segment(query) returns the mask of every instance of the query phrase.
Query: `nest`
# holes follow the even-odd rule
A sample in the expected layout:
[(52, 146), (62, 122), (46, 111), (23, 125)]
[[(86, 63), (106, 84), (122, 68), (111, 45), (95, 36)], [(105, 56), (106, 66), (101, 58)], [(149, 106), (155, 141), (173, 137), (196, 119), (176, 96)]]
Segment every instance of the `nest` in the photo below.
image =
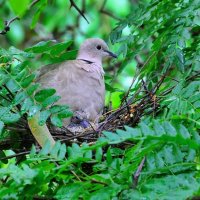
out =
[[(53, 127), (49, 122), (48, 127), (54, 139), (65, 143), (68, 145), (75, 142), (80, 144), (84, 142), (90, 143), (94, 143), (98, 138), (102, 136), (102, 131), (111, 131), (113, 132), (118, 129), (123, 129), (125, 125), (133, 127), (137, 125), (137, 124), (144, 115), (157, 114), (159, 110), (159, 98), (156, 97), (156, 92), (165, 78), (163, 76), (154, 87), (151, 91), (148, 91), (144, 80), (136, 93), (130, 93), (130, 88), (124, 96), (121, 102), (121, 106), (115, 110), (108, 110), (104, 113), (97, 129), (90, 129), (78, 134), (74, 134), (64, 127), (60, 129)], [(20, 154), (24, 154), (21, 152), (29, 152), (32, 144), (36, 144), (39, 149), (37, 143), (31, 133), (25, 116), (17, 123), (7, 127), (10, 133), (10, 136), (0, 141), (0, 149), (12, 149)]]

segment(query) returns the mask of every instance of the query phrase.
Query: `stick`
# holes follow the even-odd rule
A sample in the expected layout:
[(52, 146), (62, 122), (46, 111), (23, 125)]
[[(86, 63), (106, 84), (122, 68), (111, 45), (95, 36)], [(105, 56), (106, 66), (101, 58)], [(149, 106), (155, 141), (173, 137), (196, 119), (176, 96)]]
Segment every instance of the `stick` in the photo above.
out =
[(74, 0), (69, 0), (71, 5), (70, 6), (70, 7), (74, 7), (77, 11), (87, 22), (89, 25), (89, 22), (87, 18), (86, 18), (84, 14), (78, 7), (75, 3)]
[(133, 183), (133, 187), (134, 189), (137, 185), (138, 181), (140, 175), (145, 162), (146, 158), (144, 157), (141, 162), (139, 166), (138, 167), (138, 168), (135, 173), (133, 179), (134, 185)]

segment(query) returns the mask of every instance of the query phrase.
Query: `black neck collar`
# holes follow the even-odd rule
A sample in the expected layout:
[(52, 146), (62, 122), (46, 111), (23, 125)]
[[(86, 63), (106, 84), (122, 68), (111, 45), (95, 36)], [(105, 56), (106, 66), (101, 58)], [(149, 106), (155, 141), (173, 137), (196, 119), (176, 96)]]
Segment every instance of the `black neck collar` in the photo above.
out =
[(76, 60), (81, 60), (87, 62), (89, 64), (95, 63), (93, 62), (88, 60), (82, 59), (78, 59)]

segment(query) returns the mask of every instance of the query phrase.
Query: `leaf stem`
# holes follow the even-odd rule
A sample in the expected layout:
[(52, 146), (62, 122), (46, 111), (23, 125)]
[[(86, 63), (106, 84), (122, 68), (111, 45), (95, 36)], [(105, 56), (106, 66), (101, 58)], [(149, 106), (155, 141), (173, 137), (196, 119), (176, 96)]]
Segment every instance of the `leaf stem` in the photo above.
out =
[(42, 148), (44, 146), (46, 142), (50, 142), (51, 147), (53, 147), (55, 145), (55, 141), (49, 131), (48, 126), (47, 128), (46, 124), (41, 126), (39, 124), (39, 113), (38, 113), (29, 119), (28, 120), (28, 124), (31, 131), (34, 137)]

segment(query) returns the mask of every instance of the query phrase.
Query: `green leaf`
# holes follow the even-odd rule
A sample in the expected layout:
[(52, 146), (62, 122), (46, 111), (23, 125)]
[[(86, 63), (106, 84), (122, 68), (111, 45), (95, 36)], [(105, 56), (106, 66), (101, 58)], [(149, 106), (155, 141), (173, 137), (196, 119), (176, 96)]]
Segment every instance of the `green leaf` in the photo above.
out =
[(0, 150), (0, 158), (2, 163), (7, 164), (8, 162), (8, 160), (6, 158), (5, 160), (1, 158), (5, 158), (6, 157), (6, 153), (5, 155), (4, 151)]
[(73, 112), (69, 110), (66, 110), (62, 111), (58, 113), (58, 117), (62, 119), (63, 118), (67, 118), (73, 116)]
[(108, 91), (112, 93), (117, 91), (121, 91), (118, 89), (113, 87), (107, 83), (105, 83), (106, 89), (106, 91)]
[(9, 78), (5, 72), (1, 70), (0, 71), (0, 87), (3, 83), (4, 85), (9, 79)]
[(26, 90), (28, 95), (31, 96), (40, 86), (40, 85), (38, 82), (37, 84), (33, 84), (28, 87), (27, 90)]
[(60, 150), (61, 144), (59, 141), (57, 141), (51, 150), (50, 155), (51, 153), (51, 156), (57, 159), (59, 150)]
[(1, 18), (0, 21), (0, 30), (4, 29), (4, 22)]
[(49, 48), (50, 44), (54, 41), (50, 40), (48, 41), (42, 41), (33, 46), (26, 49), (24, 50), (27, 52), (32, 51), (30, 52), (37, 53), (42, 53), (46, 51), (49, 51)]
[(29, 110), (28, 116), (31, 117), (33, 116), (42, 109), (42, 106), (40, 105), (34, 105), (30, 107)]
[(24, 88), (28, 87), (33, 81), (35, 79), (36, 75), (34, 74), (32, 74), (28, 76), (23, 80), (21, 82), (21, 86)]
[(11, 92), (13, 93), (19, 91), (21, 89), (19, 85), (17, 84), (15, 80), (11, 79), (9, 79), (6, 84), (6, 85)]
[(140, 125), (141, 130), (145, 136), (150, 135), (154, 135), (154, 132), (149, 128), (150, 127), (145, 124), (146, 123), (141, 122)]
[(106, 161), (109, 166), (112, 162), (112, 157), (110, 148), (109, 148), (106, 153)]
[(125, 56), (126, 58), (127, 52), (127, 44), (125, 43), (121, 45), (118, 51), (118, 55), (122, 53), (124, 58)]
[(45, 110), (45, 111), (40, 112), (39, 123), (39, 125), (44, 125), (49, 117), (50, 117), (51, 113), (49, 110)]
[(61, 119), (56, 115), (55, 115), (51, 116), (50, 120), (51, 118), (51, 122), (54, 126), (61, 127), (62, 127), (63, 124)]
[(34, 157), (35, 156), (37, 151), (35, 145), (32, 145), (30, 153), (30, 157)]
[[(72, 41), (69, 41), (56, 44), (52, 45), (53, 41), (54, 42), (53, 40), (48, 40), (50, 41), (44, 41), (40, 42), (32, 47), (27, 48), (25, 51), (27, 52), (31, 51), (29, 52), (38, 53), (42, 53), (49, 52), (52, 57), (57, 57), (59, 54), (59, 57), (61, 57), (60, 54), (61, 52), (66, 51), (68, 47), (72, 44)], [(73, 55), (75, 54), (73, 53), (77, 51), (73, 51), (71, 52), (67, 52), (63, 55), (67, 54), (68, 55), (74, 54)], [(58, 57), (57, 59), (59, 59)], [(49, 54), (48, 55), (49, 57)]]
[(46, 155), (50, 153), (51, 149), (51, 145), (49, 141), (47, 141), (42, 148), (42, 150), (38, 153), (41, 155)]
[(61, 52), (66, 51), (68, 47), (72, 44), (72, 41), (67, 41), (69, 42), (64, 42), (56, 44), (50, 47), (50, 53), (54, 58), (56, 55), (60, 55)]
[(177, 133), (175, 128), (168, 122), (164, 122), (163, 124), (164, 130), (165, 128), (166, 133), (172, 136), (176, 136)]
[(55, 105), (51, 107), (50, 110), (52, 114), (58, 113), (64, 111), (68, 110), (69, 107), (67, 106), (59, 105)]
[(45, 100), (49, 97), (55, 94), (56, 92), (56, 90), (54, 89), (45, 89), (38, 91), (35, 95), (35, 100), (39, 102), (41, 102)]
[(95, 155), (95, 159), (100, 162), (102, 160), (102, 156), (103, 154), (102, 148), (97, 148)]
[(132, 190), (134, 189), (126, 190), (122, 193), (123, 199), (162, 199), (160, 200), (169, 199), (174, 199), (181, 200), (190, 198), (196, 195), (194, 194), (199, 190), (200, 184), (198, 179), (196, 179), (194, 173), (181, 173), (183, 174), (169, 175), (162, 177), (154, 178), (150, 179), (143, 184), (142, 184), (140, 189)]
[(60, 186), (60, 188), (56, 191), (56, 195), (54, 197), (57, 199), (72, 199), (70, 200), (74, 199), (78, 199), (80, 196), (80, 195), (84, 193), (84, 188), (82, 184), (80, 183), (71, 183), (65, 186)]
[(177, 61), (177, 65), (179, 69), (179, 70), (183, 72), (184, 70), (184, 66), (185, 62), (184, 55), (182, 50), (178, 48), (176, 48)]
[(29, 63), (28, 61), (25, 61), (21, 62), (22, 63), (16, 65), (12, 67), (12, 72), (11, 70), (12, 75), (18, 75), (18, 72), (19, 74), (22, 70), (26, 69)]
[(8, 124), (14, 123), (18, 121), (20, 118), (21, 117), (19, 113), (15, 113), (11, 112), (9, 108), (5, 107), (0, 107), (0, 119), (3, 123)]
[(15, 97), (13, 101), (13, 105), (18, 105), (19, 104), (27, 98), (27, 95), (25, 91), (21, 91), (23, 92), (19, 92)]
[(29, 73), (27, 69), (22, 70), (20, 73), (19, 71), (15, 78), (16, 81), (19, 82), (23, 80), (26, 76), (28, 76)]
[(33, 19), (31, 25), (31, 29), (34, 29), (39, 19), (40, 15), (42, 11), (42, 9), (40, 9), (34, 14)]
[(28, 53), (24, 51), (18, 49), (12, 46), (9, 48), (9, 53), (12, 55), (17, 55), (22, 56), (26, 58), (33, 58), (34, 56), (32, 53)]
[(1, 121), (0, 122), (0, 135), (2, 132), (4, 127), (4, 123)]
[(32, 99), (28, 98), (26, 98), (22, 104), (21, 109), (21, 113), (23, 114), (27, 112), (28, 112), (28, 110), (32, 107), (34, 103), (33, 103)]
[(37, 6), (38, 8), (38, 9), (34, 15), (32, 21), (31, 25), (31, 29), (33, 29), (37, 23), (41, 14), (41, 13), (44, 9), (47, 4), (47, 0), (40, 0)]
[(43, 107), (45, 107), (49, 106), (53, 104), (59, 100), (60, 100), (61, 97), (59, 96), (54, 95), (50, 97), (49, 97), (43, 101), (41, 103)]
[(22, 17), (28, 9), (30, 1), (31, 0), (20, 0), (20, 4), (18, 0), (9, 0), (10, 5), (12, 9), (15, 13), (17, 15), (20, 17)]
[(81, 150), (80, 146), (78, 144), (74, 143), (73, 142), (72, 147), (68, 147), (68, 153), (69, 157), (73, 159), (78, 158), (76, 159), (83, 158), (83, 152)]
[(117, 142), (115, 141), (120, 141), (121, 139), (117, 134), (110, 132), (104, 131), (103, 134), (112, 142), (113, 141)]
[(104, 186), (103, 188), (96, 190), (98, 191), (93, 192), (90, 194), (90, 198), (88, 199), (93, 200), (101, 200), (103, 199), (108, 200), (113, 198), (111, 197), (116, 197), (121, 190), (122, 190), (122, 186), (115, 183), (112, 183), (108, 186)]
[(180, 123), (179, 128), (180, 134), (185, 138), (190, 138), (190, 134), (186, 127), (181, 124)]
[(66, 150), (67, 152), (66, 148), (67, 149), (65, 144), (61, 144), (61, 147), (60, 148), (57, 156), (59, 160), (60, 159), (61, 160), (65, 158), (66, 154)]
[(43, 58), (49, 61), (50, 61), (51, 64), (55, 63), (59, 63), (67, 60), (71, 60), (75, 59), (77, 54), (77, 50), (75, 50), (66, 52), (63, 53), (58, 56), (49, 57), (49, 54), (44, 55)]
[(166, 134), (164, 128), (159, 122), (160, 121), (154, 120), (153, 123), (154, 128), (156, 135), (160, 136), (164, 134)]
[(136, 137), (134, 138), (141, 137), (142, 137), (142, 134), (139, 128), (130, 128), (132, 127), (125, 126), (126, 131), (130, 133), (130, 137)]
[[(84, 158), (87, 158), (92, 159), (92, 151), (91, 150), (87, 150), (84, 154)], [(83, 143), (82, 146), (84, 147), (88, 147), (88, 144), (87, 143)]]

